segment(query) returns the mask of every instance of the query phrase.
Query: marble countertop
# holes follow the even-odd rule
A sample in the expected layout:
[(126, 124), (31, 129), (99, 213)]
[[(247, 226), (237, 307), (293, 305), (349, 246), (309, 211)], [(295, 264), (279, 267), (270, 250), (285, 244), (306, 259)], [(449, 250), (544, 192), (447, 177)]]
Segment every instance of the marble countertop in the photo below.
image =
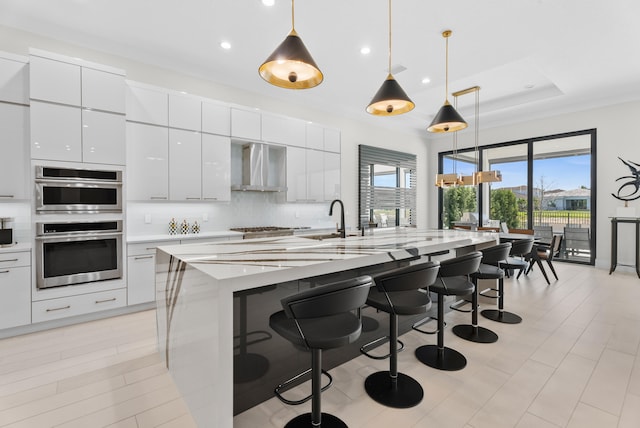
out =
[(318, 240), (295, 236), (264, 238), (239, 241), (231, 241), (158, 247), (160, 250), (177, 257), (216, 280), (219, 285), (229, 286), (234, 291), (298, 279), (413, 257), (417, 254), (427, 254), (462, 247), (487, 243), (497, 243), (499, 234), (492, 232), (475, 232), (455, 230), (420, 230), (408, 228), (404, 229), (378, 230), (368, 236), (356, 236)]
[(241, 239), (243, 234), (241, 232), (227, 231), (214, 231), (210, 232), (203, 232), (196, 234), (179, 234), (171, 235), (167, 234), (145, 235), (127, 235), (127, 243), (141, 243), (148, 242), (169, 241), (174, 240), (178, 241), (183, 240), (192, 240), (212, 238), (221, 238), (228, 237)]

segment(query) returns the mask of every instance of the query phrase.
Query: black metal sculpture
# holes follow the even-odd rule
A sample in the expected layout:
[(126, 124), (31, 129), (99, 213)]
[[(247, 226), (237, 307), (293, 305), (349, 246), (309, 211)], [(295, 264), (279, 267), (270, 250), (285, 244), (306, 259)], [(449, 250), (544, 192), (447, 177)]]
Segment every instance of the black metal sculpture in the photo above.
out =
[[(622, 176), (615, 181), (626, 180), (618, 189), (616, 194), (612, 193), (611, 195), (615, 198), (626, 202), (638, 199), (640, 198), (640, 164), (630, 161), (627, 162), (618, 157), (624, 165), (628, 167), (632, 175)], [(634, 190), (629, 193), (630, 187)]]

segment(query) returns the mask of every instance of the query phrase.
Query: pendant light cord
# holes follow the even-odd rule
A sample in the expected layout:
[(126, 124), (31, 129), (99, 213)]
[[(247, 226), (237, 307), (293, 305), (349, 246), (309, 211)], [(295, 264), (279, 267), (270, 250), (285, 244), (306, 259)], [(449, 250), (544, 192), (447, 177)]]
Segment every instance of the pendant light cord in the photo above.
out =
[(478, 165), (479, 153), (478, 145), (479, 143), (479, 87), (475, 92), (475, 156), (476, 172), (480, 172), (480, 166)]
[(446, 46), (445, 65), (445, 100), (448, 100), (448, 45), (449, 35), (445, 36), (446, 42)]
[(391, 66), (392, 60), (391, 62), (392, 50), (392, 22), (391, 11), (392, 9), (391, 4), (391, 0), (389, 0), (388, 2), (389, 14), (388, 12), (389, 20), (389, 42), (388, 63), (388, 73), (391, 74)]
[(294, 9), (295, 9), (294, 2), (296, 0), (292, 0), (291, 3), (292, 3), (291, 10), (291, 11), (292, 29), (295, 30), (295, 26)]

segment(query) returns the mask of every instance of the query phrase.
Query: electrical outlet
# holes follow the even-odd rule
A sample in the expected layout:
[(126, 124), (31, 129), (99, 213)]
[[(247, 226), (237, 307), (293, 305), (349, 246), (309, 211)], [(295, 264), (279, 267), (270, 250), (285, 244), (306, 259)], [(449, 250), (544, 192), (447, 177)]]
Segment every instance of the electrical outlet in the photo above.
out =
[(206, 213), (205, 212), (202, 216), (202, 221), (204, 222), (208, 222), (209, 218), (208, 214)]
[(147, 224), (151, 224), (152, 221), (151, 214), (145, 214), (144, 219), (144, 223)]

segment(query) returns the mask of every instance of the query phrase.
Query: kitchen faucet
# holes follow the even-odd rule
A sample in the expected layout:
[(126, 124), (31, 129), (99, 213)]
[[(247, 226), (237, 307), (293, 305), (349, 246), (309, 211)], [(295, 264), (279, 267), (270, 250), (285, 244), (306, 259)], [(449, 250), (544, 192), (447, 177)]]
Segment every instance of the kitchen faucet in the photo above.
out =
[(339, 199), (336, 199), (331, 202), (329, 214), (331, 217), (333, 214), (333, 207), (336, 202), (340, 203), (341, 209), (340, 223), (340, 227), (337, 231), (341, 233), (340, 234), (341, 239), (346, 237), (346, 232), (344, 214), (344, 206), (343, 202)]

